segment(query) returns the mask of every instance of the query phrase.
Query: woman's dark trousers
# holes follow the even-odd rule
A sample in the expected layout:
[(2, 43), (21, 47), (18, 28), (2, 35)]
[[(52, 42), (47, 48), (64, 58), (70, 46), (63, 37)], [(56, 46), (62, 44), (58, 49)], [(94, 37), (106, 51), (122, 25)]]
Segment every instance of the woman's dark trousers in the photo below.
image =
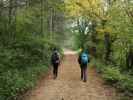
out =
[(81, 81), (82, 79), (85, 83), (87, 80), (87, 65), (81, 65)]
[(58, 75), (58, 65), (60, 64), (53, 64), (53, 71), (54, 79), (56, 79)]

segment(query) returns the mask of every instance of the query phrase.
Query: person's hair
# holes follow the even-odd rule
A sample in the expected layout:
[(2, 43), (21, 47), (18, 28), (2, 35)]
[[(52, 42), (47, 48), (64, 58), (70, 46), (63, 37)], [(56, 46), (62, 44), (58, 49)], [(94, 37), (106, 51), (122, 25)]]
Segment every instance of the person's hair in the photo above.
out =
[(56, 51), (57, 49), (58, 48), (53, 48), (53, 51)]

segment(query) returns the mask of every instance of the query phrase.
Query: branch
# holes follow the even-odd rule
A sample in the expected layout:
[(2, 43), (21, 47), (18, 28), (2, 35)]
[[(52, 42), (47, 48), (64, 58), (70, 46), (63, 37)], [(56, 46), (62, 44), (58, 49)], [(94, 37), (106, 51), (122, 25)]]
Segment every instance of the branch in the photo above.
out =
[[(94, 12), (85, 8), (81, 3), (77, 2), (76, 1), (76, 5), (77, 5), (82, 8), (82, 9), (87, 11), (90, 17), (96, 17), (100, 19), (101, 21), (103, 18), (101, 16)], [(87, 1), (90, 2), (89, 0)], [(92, 14), (92, 15), (91, 16), (91, 14)]]

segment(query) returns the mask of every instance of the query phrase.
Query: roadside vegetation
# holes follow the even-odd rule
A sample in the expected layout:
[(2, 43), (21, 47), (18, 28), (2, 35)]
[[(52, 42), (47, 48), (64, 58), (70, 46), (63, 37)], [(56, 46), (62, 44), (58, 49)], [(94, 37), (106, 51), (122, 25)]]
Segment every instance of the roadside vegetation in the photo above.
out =
[(42, 0), (39, 1), (35, 0), (0, 0), (0, 100), (17, 100), (17, 97), (29, 89), (33, 88), (35, 86), (36, 82), (40, 75), (45, 73), (48, 71), (50, 63), (50, 58), (52, 50), (55, 47), (62, 51), (61, 48), (60, 48), (63, 42), (60, 38), (64, 38), (64, 26), (63, 7), (62, 9), (60, 8), (63, 3), (61, 0), (55, 0), (57, 1), (49, 0), (46, 1)]
[(92, 63), (94, 63), (97, 69), (97, 72), (101, 73), (103, 77), (110, 85), (114, 86), (127, 96), (129, 96), (129, 99), (133, 96), (133, 27), (133, 16), (131, 12), (133, 12), (133, 4), (132, 0), (84, 0), (80, 2), (81, 1), (72, 0), (74, 1), (68, 1), (67, 4), (67, 8), (69, 12), (69, 15), (75, 23), (73, 27), (71, 27), (73, 33), (75, 37), (75, 48), (85, 48), (89, 49), (93, 57), (93, 59)]

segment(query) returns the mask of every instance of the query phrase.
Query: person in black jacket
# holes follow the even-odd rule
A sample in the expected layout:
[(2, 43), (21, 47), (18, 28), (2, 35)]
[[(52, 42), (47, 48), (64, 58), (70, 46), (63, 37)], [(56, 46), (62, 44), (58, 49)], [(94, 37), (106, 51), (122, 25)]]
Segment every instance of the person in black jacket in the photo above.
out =
[(54, 79), (56, 79), (58, 75), (58, 67), (60, 64), (60, 56), (58, 50), (55, 48), (54, 47), (53, 53), (51, 57), (51, 62), (53, 66), (53, 71)]

